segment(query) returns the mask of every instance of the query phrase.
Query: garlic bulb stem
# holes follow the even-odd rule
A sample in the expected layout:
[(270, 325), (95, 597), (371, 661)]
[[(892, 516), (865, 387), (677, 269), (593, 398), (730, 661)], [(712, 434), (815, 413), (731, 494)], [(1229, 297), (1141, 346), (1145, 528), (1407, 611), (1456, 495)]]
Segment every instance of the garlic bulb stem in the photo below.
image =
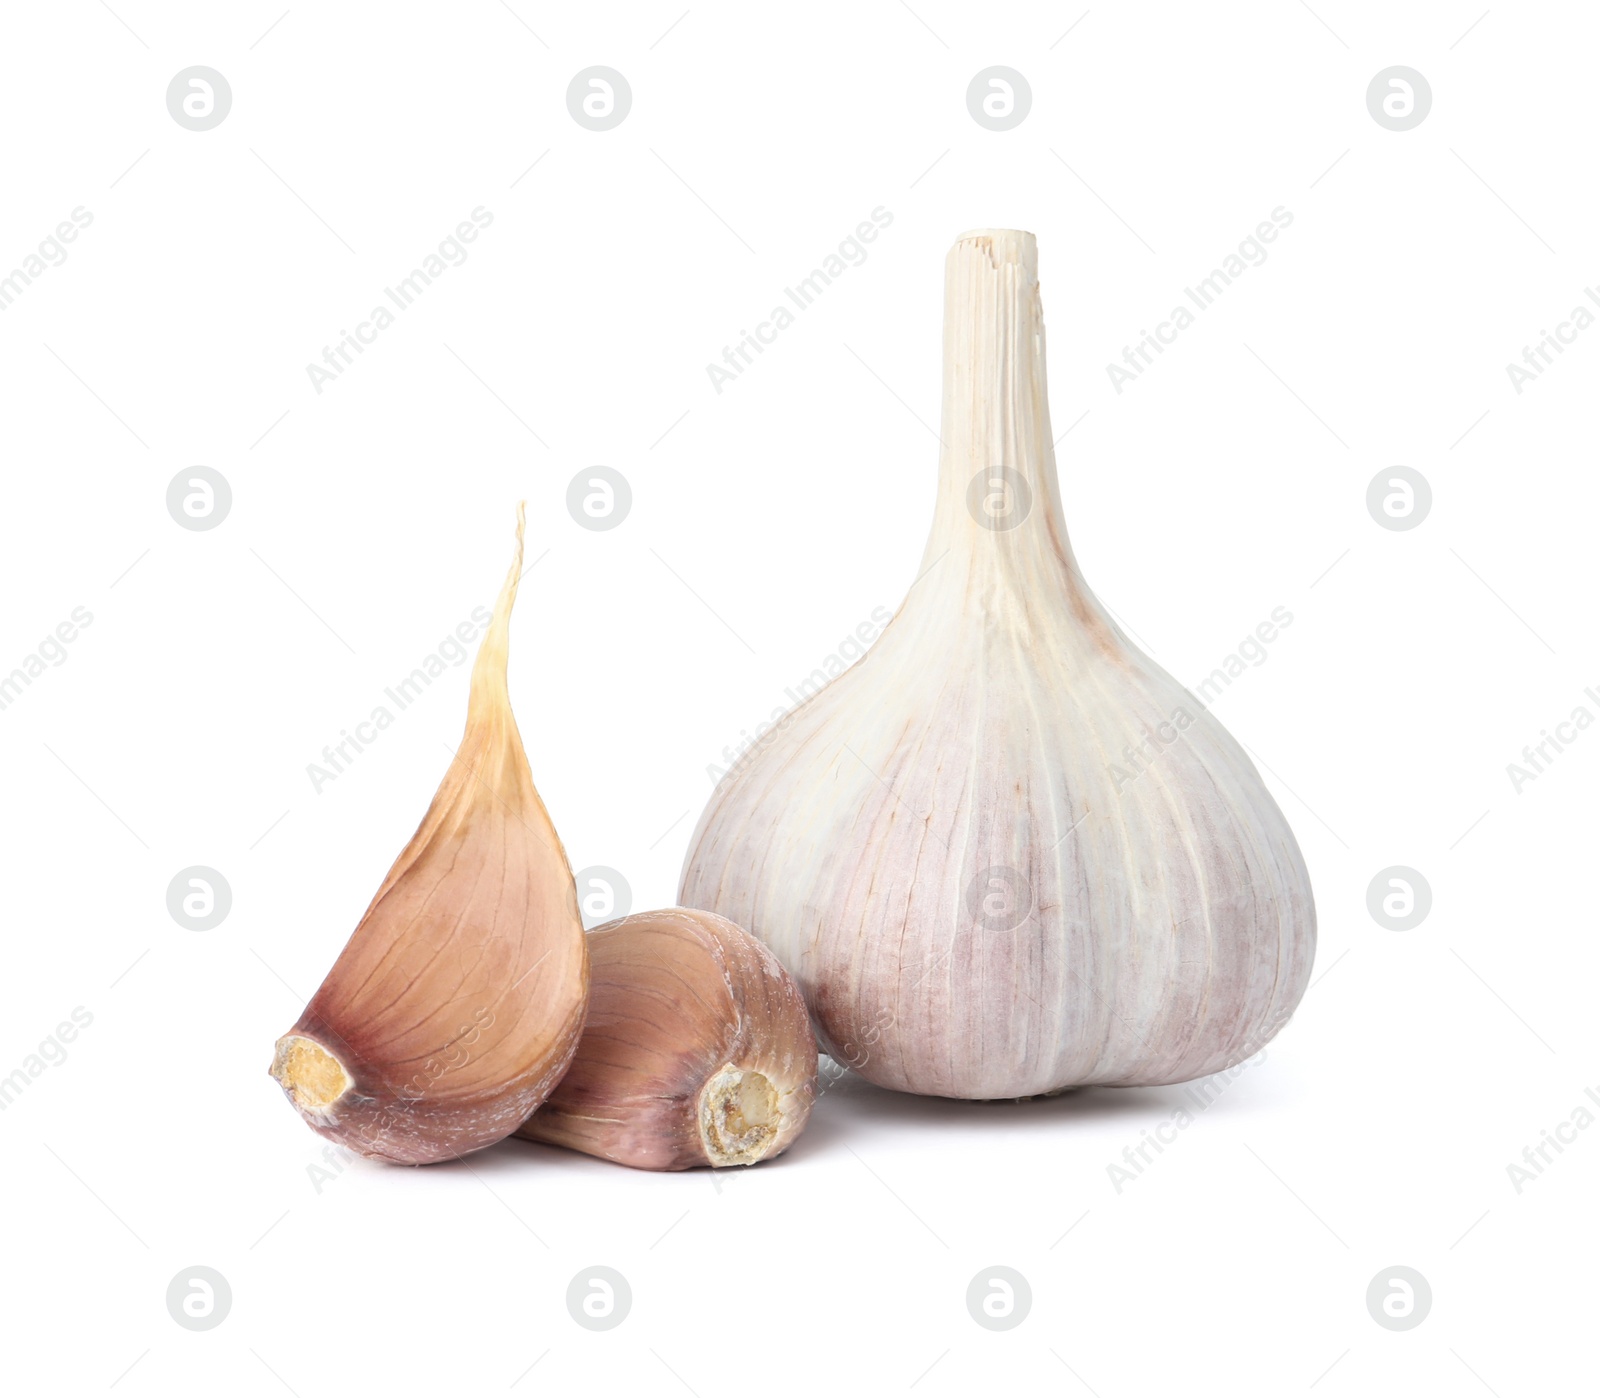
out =
[(1034, 234), (1015, 230), (979, 230), (962, 235), (947, 255), (945, 266), (944, 356), (940, 460), (934, 519), (919, 574), (957, 574), (939, 583), (947, 590), (1060, 586), (1085, 625), (1107, 629), (1127, 644), (1084, 581), (1070, 547), (1059, 484), (1048, 402), (1045, 336)]

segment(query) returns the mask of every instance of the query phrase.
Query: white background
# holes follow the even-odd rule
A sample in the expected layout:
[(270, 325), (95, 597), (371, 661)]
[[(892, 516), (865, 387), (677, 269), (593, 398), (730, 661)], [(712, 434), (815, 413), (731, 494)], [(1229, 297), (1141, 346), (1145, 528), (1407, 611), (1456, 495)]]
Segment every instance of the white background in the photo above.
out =
[[(0, 672), (83, 605), (95, 620), (0, 717), (9, 954), (0, 997), (0, 1075), (20, 1067), (79, 1005), (94, 1023), (0, 1115), (5, 1185), (4, 1367), (18, 1391), (138, 1394), (421, 1392), (1047, 1392), (1100, 1394), (1556, 1393), (1591, 1366), (1597, 1129), (1585, 1132), (1518, 1194), (1505, 1168), (1582, 1103), (1596, 1076), (1592, 789), (1600, 742), (1592, 729), (1518, 795), (1505, 767), (1600, 684), (1593, 615), (1595, 329), (1519, 396), (1504, 368), (1600, 283), (1592, 151), (1598, 23), (1586, 6), (1445, 4), (1031, 5), (672, 5), (228, 6), (72, 3), (8, 9), (2, 267), (12, 269), (79, 204), (94, 222), (0, 317), (7, 478), (0, 522)], [(511, 689), (537, 781), (575, 865), (622, 870), (638, 909), (669, 904), (713, 763), (914, 574), (933, 502), (943, 253), (977, 225), (1037, 233), (1064, 500), (1089, 582), (1165, 667), (1193, 686), (1279, 605), (1295, 620), (1215, 708), (1254, 753), (1305, 848), (1321, 912), (1317, 978), (1292, 1026), (1120, 1194), (1106, 1169), (1181, 1104), (1180, 1090), (1094, 1090), (1024, 1105), (945, 1103), (839, 1083), (787, 1158), (748, 1172), (653, 1176), (519, 1142), (425, 1171), (352, 1163), (335, 1174), (264, 1070), (435, 790), (464, 717), (467, 667), (452, 670), (320, 794), (305, 769), (498, 587), (518, 498), (529, 500), (529, 560), (513, 634)], [(479, 204), (494, 221), (456, 266), (320, 396), (305, 369)], [(1294, 223), (1152, 369), (1118, 395), (1104, 369), (1280, 204)], [(717, 395), (704, 369), (879, 205), (893, 225), (749, 371)], [(169, 480), (202, 463), (231, 482), (232, 513), (210, 533), (179, 529), (164, 506)], [(1027, 76), (1033, 110), (1012, 132), (985, 131), (967, 114), (967, 82), (993, 63)], [(1398, 463), (1425, 474), (1435, 503), (1414, 531), (1380, 529), (1364, 505), (1369, 480)], [(975, 1272), (1002, 1264), (1029, 1279), (1032, 1313), (1004, 1334), (975, 1325), (963, 1299)], [(564, 506), (569, 480), (598, 463), (629, 479), (633, 511), (609, 533), (581, 529)], [(210, 933), (180, 928), (165, 908), (172, 875), (199, 863), (226, 875), (233, 911)], [(225, 74), (234, 106), (211, 132), (182, 129), (164, 106), (169, 79), (194, 63)], [(1413, 131), (1386, 131), (1366, 111), (1367, 83), (1394, 63), (1426, 75), (1434, 107)], [(1393, 1334), (1367, 1314), (1368, 1282), (1398, 1264), (1429, 1279), (1434, 1307), (1421, 1327)], [(1366, 911), (1368, 882), (1396, 863), (1425, 874), (1434, 906), (1414, 931), (1385, 930)], [(568, 116), (566, 84), (593, 63), (626, 75), (633, 110), (603, 134)], [(632, 1313), (604, 1334), (574, 1324), (565, 1289), (592, 1264), (630, 1280)], [(232, 1311), (204, 1334), (168, 1317), (167, 1283), (197, 1264), (229, 1279)]]

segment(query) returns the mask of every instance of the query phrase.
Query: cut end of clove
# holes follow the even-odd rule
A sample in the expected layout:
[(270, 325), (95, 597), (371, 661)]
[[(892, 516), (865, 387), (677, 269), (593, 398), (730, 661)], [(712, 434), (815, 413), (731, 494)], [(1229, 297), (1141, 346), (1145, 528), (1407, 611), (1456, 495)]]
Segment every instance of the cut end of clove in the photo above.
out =
[(707, 1156), (713, 1166), (753, 1164), (764, 1158), (776, 1141), (782, 1120), (779, 1094), (765, 1074), (728, 1064), (712, 1076), (702, 1090), (699, 1107), (700, 1135)]
[(300, 1111), (315, 1115), (326, 1115), (353, 1085), (353, 1079), (340, 1061), (314, 1040), (300, 1035), (290, 1034), (278, 1039), (270, 1072)]

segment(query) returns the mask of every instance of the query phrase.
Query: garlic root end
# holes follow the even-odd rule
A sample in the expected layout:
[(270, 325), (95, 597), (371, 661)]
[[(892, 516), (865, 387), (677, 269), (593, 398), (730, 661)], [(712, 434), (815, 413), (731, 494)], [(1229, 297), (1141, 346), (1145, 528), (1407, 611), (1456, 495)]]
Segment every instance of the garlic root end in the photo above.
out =
[(353, 1085), (353, 1079), (342, 1063), (315, 1040), (297, 1034), (289, 1034), (278, 1040), (270, 1072), (300, 1112), (317, 1117), (327, 1117), (339, 1101)]
[(727, 1064), (711, 1077), (701, 1091), (699, 1110), (700, 1133), (706, 1154), (712, 1166), (754, 1164), (764, 1158), (778, 1137), (782, 1116), (778, 1093), (765, 1074)]

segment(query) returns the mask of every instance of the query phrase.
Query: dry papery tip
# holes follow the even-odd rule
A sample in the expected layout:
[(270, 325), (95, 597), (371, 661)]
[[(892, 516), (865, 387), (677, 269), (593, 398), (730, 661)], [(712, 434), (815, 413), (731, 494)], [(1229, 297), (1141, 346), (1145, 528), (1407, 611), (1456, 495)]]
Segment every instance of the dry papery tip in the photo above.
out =
[(722, 1068), (708, 1080), (701, 1092), (699, 1117), (702, 1142), (708, 1158), (714, 1166), (753, 1164), (764, 1158), (776, 1140), (781, 1122), (778, 1093), (766, 1075), (729, 1064)]
[(277, 1041), (271, 1073), (302, 1111), (325, 1116), (352, 1085), (354, 1081), (341, 1062), (314, 1040), (292, 1033)]
[(987, 256), (991, 264), (997, 267), (1006, 262), (1022, 263), (1025, 268), (1032, 268), (1037, 263), (1037, 242), (1034, 234), (1025, 230), (993, 228), (967, 230), (957, 238), (954, 247), (970, 246), (976, 251)]

